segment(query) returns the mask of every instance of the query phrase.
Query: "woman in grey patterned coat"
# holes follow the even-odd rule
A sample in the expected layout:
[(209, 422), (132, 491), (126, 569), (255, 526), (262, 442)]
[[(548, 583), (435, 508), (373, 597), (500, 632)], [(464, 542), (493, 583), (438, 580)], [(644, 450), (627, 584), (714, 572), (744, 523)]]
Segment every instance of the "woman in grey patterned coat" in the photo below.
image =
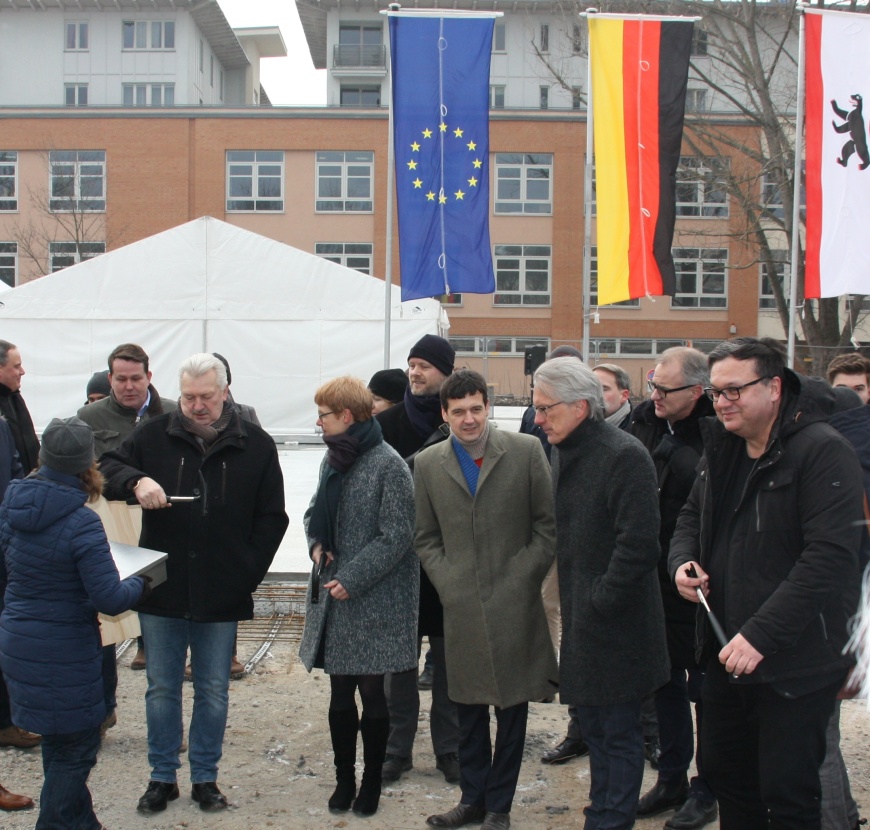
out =
[[(416, 633), (419, 586), (419, 563), (413, 548), (414, 514), (413, 482), (405, 461), (383, 440), (378, 422), (372, 419), (372, 398), (363, 381), (345, 376), (321, 385), (314, 398), (328, 451), (321, 469), (318, 489), (305, 515), (305, 527), (314, 566), (307, 599), (305, 625), (299, 656), (308, 670), (322, 667), (331, 679), (329, 720), (338, 784), (328, 803), (331, 811), (342, 812), (352, 808), (359, 815), (373, 815), (378, 806), (389, 725), (383, 680), (384, 673), (406, 671), (417, 665)], [(355, 768), (357, 731), (363, 735), (364, 771), (360, 790), (356, 793)], [(362, 718), (358, 718), (355, 695), (358, 688), (363, 706)]]

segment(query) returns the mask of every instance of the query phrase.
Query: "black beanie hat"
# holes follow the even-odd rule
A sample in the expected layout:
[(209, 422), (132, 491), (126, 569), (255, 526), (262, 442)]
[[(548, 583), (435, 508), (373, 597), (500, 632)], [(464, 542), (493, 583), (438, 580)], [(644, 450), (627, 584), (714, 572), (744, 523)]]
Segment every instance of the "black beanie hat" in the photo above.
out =
[(453, 373), (455, 358), (455, 350), (446, 339), (436, 335), (426, 334), (412, 348), (408, 356), (409, 361), (415, 356), (430, 363), (446, 376)]
[(108, 377), (109, 373), (108, 370), (102, 370), (94, 373), (88, 383), (86, 389), (86, 398), (92, 394), (102, 394), (109, 397), (111, 389)]
[(77, 475), (88, 469), (93, 463), (95, 459), (94, 439), (91, 427), (76, 416), (65, 419), (54, 418), (48, 425), (43, 433), (39, 457), (41, 463), (58, 472), (70, 475)]
[(373, 394), (392, 403), (396, 403), (403, 400), (409, 381), (406, 373), (400, 369), (387, 369), (376, 372), (369, 382), (368, 387)]

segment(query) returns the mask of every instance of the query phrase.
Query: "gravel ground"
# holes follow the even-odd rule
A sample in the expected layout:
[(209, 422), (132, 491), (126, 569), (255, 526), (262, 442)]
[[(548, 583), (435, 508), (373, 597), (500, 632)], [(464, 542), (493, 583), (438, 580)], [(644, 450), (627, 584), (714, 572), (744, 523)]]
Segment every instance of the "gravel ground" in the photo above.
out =
[[(219, 784), (231, 803), (229, 811), (206, 815), (190, 800), (186, 756), (182, 756), (182, 794), (163, 814), (142, 816), (134, 808), (148, 781), (147, 750), (144, 722), (145, 673), (128, 670), (134, 649), (128, 649), (119, 662), (119, 724), (109, 732), (90, 780), (97, 815), (109, 830), (178, 830), (205, 827), (227, 830), (367, 827), (391, 830), (424, 830), (426, 816), (452, 808), (459, 799), (458, 787), (447, 785), (434, 767), (427, 721), (421, 719), (413, 770), (385, 791), (377, 815), (370, 819), (330, 814), (325, 806), (334, 782), (326, 713), (329, 685), (322, 672), (307, 673), (296, 658), (296, 644), (280, 641), (249, 677), (231, 683), (230, 708)], [(523, 767), (512, 814), (513, 827), (522, 830), (558, 830), (582, 827), (582, 810), (588, 791), (588, 758), (553, 767), (540, 764), (539, 755), (563, 737), (566, 721), (565, 708), (557, 704), (532, 704)], [(870, 805), (870, 760), (867, 749), (870, 732), (870, 716), (865, 702), (844, 702), (842, 718), (843, 751), (851, 777), (853, 791), (859, 804)], [(25, 751), (0, 749), (0, 781), (13, 791), (37, 797), (41, 784), (40, 749)], [(36, 811), (0, 814), (0, 830), (34, 827)], [(669, 814), (637, 822), (639, 830), (661, 828)], [(185, 712), (188, 717), (192, 700), (192, 684), (185, 684)], [(643, 790), (654, 784), (655, 773), (647, 768)], [(423, 706), (428, 710), (429, 692), (421, 693)]]

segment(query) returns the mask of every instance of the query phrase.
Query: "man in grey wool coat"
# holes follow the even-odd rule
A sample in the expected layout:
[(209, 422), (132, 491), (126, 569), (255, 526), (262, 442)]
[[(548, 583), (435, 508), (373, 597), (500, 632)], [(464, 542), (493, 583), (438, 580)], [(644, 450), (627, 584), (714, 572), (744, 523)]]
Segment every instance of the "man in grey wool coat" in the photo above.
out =
[[(440, 391), (443, 418), (450, 425), (451, 438), (422, 451), (415, 462), (416, 544), (417, 553), (443, 604), (448, 685), (459, 714), (460, 803), (449, 812), (428, 817), (429, 826), (454, 828), (482, 821), (484, 830), (507, 830), (522, 759), (529, 701), (551, 696), (556, 686), (557, 669), (541, 597), (541, 584), (552, 563), (555, 535), (550, 471), (541, 443), (532, 436), (498, 431), (490, 427), (486, 382), (478, 372), (462, 371), (449, 376)], [(494, 706), (497, 724), (494, 755), (490, 740), (490, 706)]]
[(585, 830), (631, 830), (643, 777), (644, 757), (640, 711), (642, 699), (669, 680), (663, 609), (657, 574), (660, 517), (655, 471), (650, 455), (638, 440), (605, 421), (602, 384), (590, 368), (574, 358), (557, 358), (544, 363), (535, 374), (534, 403), (537, 421), (553, 446), (552, 463), (557, 534), (557, 555), (563, 628), (560, 659), (560, 696), (563, 703), (576, 706), (581, 732), (590, 750), (590, 805), (585, 808)]

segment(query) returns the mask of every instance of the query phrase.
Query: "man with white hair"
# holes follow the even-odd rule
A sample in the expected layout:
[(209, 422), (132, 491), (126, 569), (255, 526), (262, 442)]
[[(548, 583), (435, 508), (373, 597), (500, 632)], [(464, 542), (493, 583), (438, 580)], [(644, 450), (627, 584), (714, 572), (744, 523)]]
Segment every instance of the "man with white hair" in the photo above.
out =
[(655, 471), (649, 455), (639, 441), (605, 421), (602, 384), (590, 368), (573, 358), (558, 358), (542, 364), (535, 376), (534, 403), (537, 421), (551, 442), (557, 530), (557, 553), (563, 628), (560, 656), (560, 698), (575, 707), (583, 736), (590, 750), (590, 803), (585, 809), (587, 829), (629, 830), (633, 825), (644, 769), (644, 748), (640, 718), (641, 700), (669, 678), (661, 597), (657, 579), (659, 515)]
[(213, 355), (202, 353), (187, 358), (180, 367), (180, 408), (142, 423), (120, 446), (100, 459), (109, 498), (135, 497), (144, 510), (140, 546), (168, 553), (166, 582), (157, 586), (146, 602), (136, 608), (148, 647), (146, 709), (151, 778), (136, 808), (145, 814), (161, 811), (179, 795), (176, 777), (183, 734), (182, 693), (186, 653), (190, 647), (195, 693), (189, 736), (189, 757), (193, 799), (205, 812), (227, 808), (227, 801), (216, 785), (227, 715), (230, 662), (238, 621), (253, 618), (252, 594), (266, 574), (289, 522), (284, 509), (283, 479), (274, 442), (265, 431), (240, 417), (227, 400), (227, 375), (223, 363)]

